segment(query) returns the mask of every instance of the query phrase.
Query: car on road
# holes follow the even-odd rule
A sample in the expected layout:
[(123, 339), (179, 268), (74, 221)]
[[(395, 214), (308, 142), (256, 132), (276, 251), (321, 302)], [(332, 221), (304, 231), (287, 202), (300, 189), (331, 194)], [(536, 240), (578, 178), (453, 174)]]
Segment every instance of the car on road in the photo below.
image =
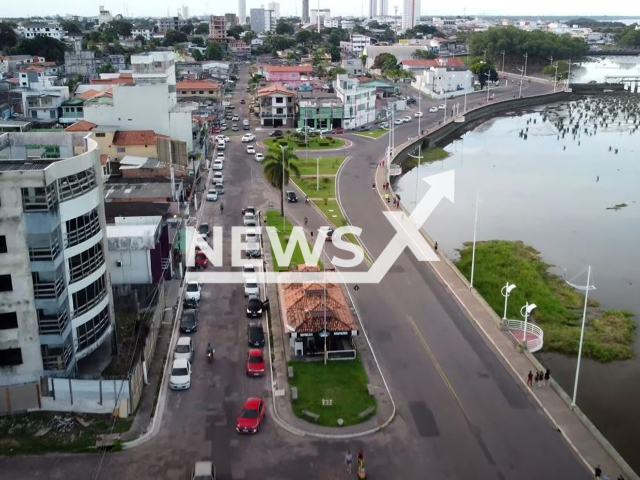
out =
[(214, 186), (215, 189), (218, 195), (221, 195), (225, 193), (225, 189), (222, 183), (216, 183)]
[(429, 110), (430, 113), (434, 113), (438, 112), (438, 108), (436, 107), (431, 107)]
[(409, 97), (411, 98), (407, 98), (406, 102), (408, 105), (415, 104), (418, 102), (413, 98)]
[(293, 191), (287, 191), (286, 194), (286, 199), (288, 203), (297, 203), (298, 199), (296, 193)]
[(246, 253), (248, 258), (259, 258), (261, 257), (261, 253), (260, 244), (257, 242), (249, 242), (248, 244), (247, 242)]
[(357, 131), (366, 131), (370, 130), (370, 126), (368, 125), (363, 125), (359, 127), (358, 126)]
[(253, 348), (248, 351), (246, 362), (246, 372), (247, 376), (265, 376), (265, 363), (263, 355), (261, 350)]
[(242, 123), (244, 127), (245, 126), (248, 126), (249, 124), (249, 120), (247, 119), (243, 119)]
[(332, 131), (331, 129), (325, 128), (324, 129), (320, 129), (319, 132), (322, 135), (326, 135), (331, 133)]
[(331, 131), (332, 134), (343, 134), (345, 130), (341, 127), (337, 127), (339, 128), (335, 128), (332, 130)]
[(412, 121), (412, 118), (410, 116), (406, 116), (402, 118), (402, 120), (404, 123), (408, 123)]
[(175, 359), (173, 362), (169, 383), (170, 390), (184, 390), (190, 388), (191, 373), (191, 369), (189, 361), (185, 359)]
[(255, 152), (255, 147), (252, 145), (247, 145), (246, 149), (246, 153), (249, 154), (254, 154), (255, 156), (256, 150)]
[(445, 108), (445, 104), (441, 104), (439, 105), (438, 106), (438, 110), (445, 110), (446, 106)]
[(218, 152), (216, 156), (215, 160), (218, 161), (224, 162), (226, 158), (225, 153), (221, 152)]
[(255, 266), (250, 264), (247, 264), (243, 266), (243, 279), (251, 278), (252, 277), (256, 277), (257, 273)]
[(200, 461), (196, 462), (191, 476), (191, 480), (217, 480), (215, 467), (211, 461)]
[(383, 122), (379, 124), (379, 127), (383, 129), (388, 129), (389, 127), (389, 123), (387, 122)]
[(249, 214), (256, 215), (256, 210), (254, 206), (248, 206), (244, 208), (241, 211), (243, 218), (245, 214)]
[(265, 337), (263, 328), (262, 323), (258, 321), (259, 322), (249, 322), (247, 329), (247, 333), (248, 345), (252, 347), (257, 348), (261, 347), (265, 345)]
[(397, 125), (401, 125), (403, 122), (404, 121), (400, 118), (396, 118), (395, 120), (394, 118), (394, 124)]
[(247, 243), (254, 243), (259, 241), (258, 238), (258, 232), (256, 228), (247, 228), (245, 234)]
[(193, 342), (191, 337), (184, 336), (179, 338), (174, 349), (174, 359), (183, 359), (191, 362), (193, 358), (194, 353), (194, 349)]
[(236, 122), (239, 121), (239, 117), (237, 114), (233, 115), (232, 120), (232, 121)]
[(217, 184), (218, 183), (223, 184), (224, 182), (224, 177), (222, 173), (218, 171), (215, 171), (213, 175), (213, 182)]
[(243, 216), (243, 224), (246, 226), (255, 226), (256, 224), (256, 217), (255, 213), (254, 213), (246, 211), (245, 212)]
[(200, 283), (196, 282), (189, 282), (186, 289), (185, 294), (185, 299), (194, 301), (199, 302), (201, 298), (201, 287)]
[(259, 296), (259, 286), (257, 282), (257, 278), (255, 277), (251, 277), (253, 278), (249, 278), (245, 279), (244, 284), (244, 295), (245, 297), (249, 297), (250, 295), (254, 295)]
[(198, 230), (198, 232), (207, 239), (210, 235), (210, 228), (208, 223), (207, 222), (203, 222), (199, 225)]
[(218, 193), (217, 192), (214, 187), (214, 189), (210, 189), (207, 191), (206, 198), (207, 201), (217, 201), (218, 197)]
[(258, 162), (262, 162), (264, 159), (264, 155), (261, 153), (259, 152), (255, 154), (255, 161)]
[(248, 131), (246, 130), (250, 130), (250, 126), (247, 122), (247, 124), (243, 124), (243, 130)]
[(223, 162), (219, 160), (214, 160), (213, 165), (213, 167), (212, 167), (214, 171), (218, 171), (223, 169)]
[(240, 102), (240, 104), (245, 104), (245, 99), (241, 99)]
[(266, 409), (265, 402), (259, 398), (253, 397), (246, 400), (238, 416), (236, 423), (236, 432), (243, 434), (253, 434), (258, 433), (262, 422), (264, 418)]
[(419, 118), (423, 116), (423, 112), (419, 111), (417, 111), (416, 113), (415, 111), (414, 117)]
[(277, 129), (273, 131), (268, 136), (276, 138), (284, 136), (283, 135), (283, 131), (278, 129)]
[(230, 137), (229, 137), (225, 135), (216, 135), (215, 140), (217, 141), (221, 140), (226, 142), (230, 141)]
[(238, 125), (237, 124), (233, 124), (232, 127), (232, 129), (230, 130), (234, 131), (238, 131), (239, 129)]
[(228, 127), (226, 123), (222, 123), (220, 127), (221, 131), (225, 131), (228, 130)]
[(332, 238), (334, 231), (333, 227), (328, 227), (324, 226), (326, 227), (322, 227), (319, 229), (319, 233), (322, 234), (324, 233), (326, 236), (326, 241), (328, 242), (332, 242)]
[(216, 146), (218, 150), (218, 151), (227, 149), (226, 148), (226, 141), (222, 139), (218, 139), (217, 141), (216, 139)]
[(244, 134), (241, 139), (241, 141), (245, 143), (254, 141), (255, 139), (255, 135), (250, 133), (246, 134)]
[(181, 316), (180, 325), (180, 330), (184, 333), (192, 333), (197, 331), (198, 323), (198, 314), (196, 309), (184, 309)]
[(261, 299), (257, 296), (249, 296), (247, 300), (246, 308), (247, 316), (250, 318), (260, 318), (262, 314), (263, 307), (263, 303)]

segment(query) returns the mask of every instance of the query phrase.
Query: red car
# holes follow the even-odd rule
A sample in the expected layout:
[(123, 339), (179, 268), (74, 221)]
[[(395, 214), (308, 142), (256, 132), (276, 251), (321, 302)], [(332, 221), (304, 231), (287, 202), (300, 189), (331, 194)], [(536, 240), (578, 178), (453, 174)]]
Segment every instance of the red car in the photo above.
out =
[(265, 376), (265, 365), (264, 358), (260, 349), (250, 349), (248, 352), (246, 362), (246, 372), (247, 376)]
[(195, 259), (195, 264), (196, 268), (201, 269), (206, 269), (208, 265), (208, 259), (204, 252), (203, 252), (198, 248), (196, 246)]
[(344, 132), (344, 128), (340, 127), (334, 129), (330, 132), (333, 134), (343, 134)]
[(219, 127), (211, 127), (210, 132), (210, 133), (215, 134), (215, 133), (219, 133), (223, 130)]
[(238, 417), (236, 423), (236, 432), (243, 434), (254, 434), (258, 432), (266, 410), (264, 401), (259, 398), (253, 397), (246, 400)]

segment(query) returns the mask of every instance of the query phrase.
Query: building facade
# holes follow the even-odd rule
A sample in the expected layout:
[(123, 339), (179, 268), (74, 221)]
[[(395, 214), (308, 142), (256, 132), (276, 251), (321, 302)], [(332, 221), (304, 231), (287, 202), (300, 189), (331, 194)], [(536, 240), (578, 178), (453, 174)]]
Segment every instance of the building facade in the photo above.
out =
[(278, 2), (273, 1), (268, 3), (268, 9), (272, 11), (273, 13), (274, 20), (277, 21), (280, 17), (280, 3)]
[(177, 83), (178, 100), (184, 99), (195, 100), (220, 100), (222, 92), (222, 88), (218, 83), (208, 80), (189, 80), (187, 81), (182, 81)]
[(388, 14), (388, 0), (380, 0), (380, 8), (379, 13), (380, 17), (386, 17)]
[[(73, 371), (79, 361), (110, 340), (115, 327), (111, 287), (105, 261), (106, 234), (99, 148), (96, 143), (80, 134), (58, 133), (8, 133), (0, 136), (0, 253), (0, 386), (36, 381), (47, 373), (68, 374)], [(73, 152), (78, 146), (85, 152), (75, 156)]]
[(267, 65), (264, 69), (264, 76), (266, 81), (271, 82), (299, 82), (303, 80), (302, 76), (310, 76), (313, 72), (313, 67), (310, 65), (293, 66), (279, 65)]
[(342, 127), (344, 111), (342, 103), (340, 99), (334, 97), (332, 98), (320, 98), (300, 99), (298, 103), (298, 127), (302, 128), (304, 126), (320, 129), (330, 129)]
[(323, 24), (325, 20), (331, 18), (331, 13), (330, 9), (311, 9), (310, 14), (310, 23), (314, 25), (318, 23)]
[(418, 23), (420, 19), (421, 5), (421, 0), (403, 0), (402, 30), (410, 29), (414, 27)]
[(373, 18), (378, 16), (377, 8), (378, 0), (369, 0), (369, 18)]
[(295, 119), (295, 91), (276, 85), (258, 90), (257, 95), (259, 103), (259, 117), (261, 125), (275, 127), (292, 127)]
[(301, 17), (302, 23), (308, 23), (310, 22), (309, 9), (309, 0), (302, 0), (302, 15)]
[(350, 77), (347, 75), (343, 74), (337, 76), (334, 87), (337, 97), (341, 100), (344, 107), (344, 116), (343, 127), (347, 129), (353, 129), (376, 120), (376, 111), (375, 107), (376, 97), (375, 93), (376, 87), (362, 84), (357, 77)]
[(216, 41), (224, 41), (226, 37), (226, 30), (227, 32), (226, 24), (226, 20), (224, 16), (211, 15), (209, 18), (209, 38), (210, 38)]
[(246, 0), (238, 0), (238, 13), (239, 23), (244, 26), (247, 22), (246, 5)]
[(38, 35), (45, 36), (61, 41), (66, 34), (65, 30), (61, 26), (41, 23), (33, 23), (29, 24), (18, 26), (18, 31), (21, 36), (27, 38), (33, 38)]
[(165, 32), (169, 29), (178, 30), (182, 27), (187, 25), (188, 21), (178, 16), (170, 17), (160, 18), (157, 23), (158, 28), (160, 32)]
[(250, 22), (251, 30), (257, 33), (261, 33), (266, 31), (265, 16), (265, 12), (268, 11), (263, 8), (252, 8), (250, 11)]

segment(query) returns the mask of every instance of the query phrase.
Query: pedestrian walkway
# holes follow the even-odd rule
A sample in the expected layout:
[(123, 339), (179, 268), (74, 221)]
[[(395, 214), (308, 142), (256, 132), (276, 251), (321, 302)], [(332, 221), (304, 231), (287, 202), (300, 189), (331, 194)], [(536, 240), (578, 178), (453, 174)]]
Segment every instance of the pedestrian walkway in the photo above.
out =
[[(595, 465), (600, 465), (603, 472), (613, 478), (622, 473), (626, 479), (640, 479), (596, 428), (577, 407), (570, 408), (570, 398), (552, 378), (550, 387), (531, 389), (526, 386), (526, 377), (529, 371), (544, 371), (545, 369), (530, 352), (520, 350), (514, 337), (510, 332), (501, 329), (502, 320), (480, 295), (476, 292), (449, 259), (440, 254), (441, 261), (428, 263), (469, 317), (483, 333), (488, 342), (493, 346), (506, 365), (511, 369), (514, 380), (519, 381), (549, 418), (553, 425), (575, 451), (578, 456), (592, 472)], [(380, 201), (391, 210), (404, 210), (409, 216), (409, 211), (404, 209), (401, 203), (399, 208), (394, 208), (383, 200), (387, 191), (382, 188), (386, 180), (385, 168), (379, 165), (375, 179)], [(428, 242), (433, 246), (435, 242), (421, 230)], [(390, 193), (393, 198), (397, 198), (390, 187)]]

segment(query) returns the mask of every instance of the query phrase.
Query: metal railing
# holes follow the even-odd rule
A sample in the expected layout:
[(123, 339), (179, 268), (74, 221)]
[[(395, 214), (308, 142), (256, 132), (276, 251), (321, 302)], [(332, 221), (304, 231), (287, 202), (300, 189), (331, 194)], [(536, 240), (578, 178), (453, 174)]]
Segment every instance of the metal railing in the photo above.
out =
[(89, 299), (84, 303), (76, 307), (74, 311), (74, 317), (80, 316), (88, 311), (103, 300), (107, 295), (107, 290), (106, 285), (102, 285), (102, 290), (96, 294), (93, 298)]
[(40, 335), (55, 334), (61, 334), (69, 323), (69, 315), (66, 308), (56, 314), (45, 314), (38, 310), (38, 322)]
[[(70, 283), (73, 283), (87, 277), (89, 275), (101, 267), (105, 261), (100, 242), (87, 251), (77, 255), (69, 260)], [(80, 257), (85, 253), (89, 254), (89, 258), (77, 264), (72, 265), (72, 260), (75, 258)]]
[[(533, 353), (540, 350), (543, 345), (543, 330), (538, 326), (530, 322), (527, 322), (526, 331), (523, 335), (523, 339), (526, 338), (526, 333), (532, 334), (536, 337), (534, 339), (526, 340), (527, 349)], [(524, 321), (519, 320), (507, 320), (506, 323), (509, 330), (516, 340), (521, 343), (523, 340), (518, 338), (513, 334), (512, 330), (524, 331)]]
[(97, 187), (94, 170), (91, 168), (82, 172), (62, 178), (58, 180), (58, 192), (60, 201), (64, 201), (72, 199), (82, 195), (92, 190)]
[(59, 238), (57, 232), (51, 236), (50, 244), (46, 246), (29, 246), (29, 253), (30, 261), (53, 261), (58, 255), (61, 251), (61, 248)]
[(65, 287), (64, 280), (61, 278), (57, 278), (56, 280), (49, 282), (44, 282), (38, 279), (34, 273), (33, 280), (34, 295), (36, 299), (54, 299), (59, 298), (64, 291)]
[(50, 349), (57, 352), (52, 355), (46, 346), (42, 346), (42, 354), (43, 366), (45, 370), (65, 370), (69, 363), (72, 353), (72, 348), (70, 344), (64, 346)]
[(23, 207), (25, 212), (48, 211), (52, 210), (57, 202), (57, 197), (55, 188), (51, 185), (45, 188), (34, 188), (36, 189), (23, 188), (22, 193)]
[(73, 231), (66, 233), (66, 246), (70, 247), (81, 243), (97, 234), (101, 230), (99, 217), (96, 213), (90, 220), (81, 227)]

